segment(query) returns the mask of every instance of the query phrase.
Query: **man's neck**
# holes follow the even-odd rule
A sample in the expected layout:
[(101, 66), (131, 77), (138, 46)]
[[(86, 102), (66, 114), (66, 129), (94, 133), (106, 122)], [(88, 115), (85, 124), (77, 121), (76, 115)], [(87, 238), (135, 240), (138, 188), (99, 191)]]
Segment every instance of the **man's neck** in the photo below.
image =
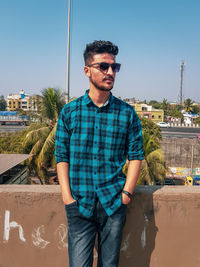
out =
[(89, 92), (88, 96), (89, 94), (89, 96), (95, 104), (99, 107), (103, 106), (106, 102), (110, 95), (110, 91), (106, 92), (108, 91), (101, 91), (95, 88), (90, 88)]

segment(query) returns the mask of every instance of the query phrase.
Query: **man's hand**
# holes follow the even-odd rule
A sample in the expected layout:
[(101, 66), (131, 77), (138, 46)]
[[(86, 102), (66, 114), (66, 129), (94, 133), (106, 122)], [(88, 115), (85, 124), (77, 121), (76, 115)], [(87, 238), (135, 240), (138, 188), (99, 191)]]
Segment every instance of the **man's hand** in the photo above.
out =
[(126, 194), (122, 193), (122, 204), (126, 204), (125, 205), (129, 204), (131, 200)]
[(66, 162), (59, 162), (57, 165), (57, 170), (58, 178), (61, 189), (62, 197), (64, 204), (68, 205), (76, 201), (72, 196), (70, 188), (69, 177), (69, 164)]
[(66, 198), (63, 198), (63, 201), (65, 205), (68, 205), (76, 201), (73, 197), (68, 198), (70, 197)]

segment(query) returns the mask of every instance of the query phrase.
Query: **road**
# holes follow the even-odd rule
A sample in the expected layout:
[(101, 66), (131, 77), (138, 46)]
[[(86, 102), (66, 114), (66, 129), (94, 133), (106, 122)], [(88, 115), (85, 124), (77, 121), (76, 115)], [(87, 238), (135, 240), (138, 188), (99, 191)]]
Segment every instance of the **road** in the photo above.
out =
[[(181, 127), (172, 127), (170, 128), (161, 128), (162, 136), (165, 137), (171, 137), (188, 138), (194, 138), (199, 134), (200, 136), (200, 128)], [(9, 125), (0, 125), (0, 132), (15, 132), (26, 129), (27, 127), (27, 126)]]
[(27, 126), (11, 125), (0, 125), (0, 132), (7, 132), (11, 133), (16, 132), (23, 130), (27, 128)]
[(170, 128), (161, 128), (162, 136), (165, 137), (170, 137), (187, 138), (196, 138), (197, 135), (200, 135), (200, 128), (184, 127), (172, 127)]

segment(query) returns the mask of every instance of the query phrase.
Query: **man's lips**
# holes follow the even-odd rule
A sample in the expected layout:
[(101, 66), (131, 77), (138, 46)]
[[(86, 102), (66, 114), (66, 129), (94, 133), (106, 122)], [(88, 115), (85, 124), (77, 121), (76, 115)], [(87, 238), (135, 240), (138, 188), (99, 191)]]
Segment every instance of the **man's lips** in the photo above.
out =
[(103, 81), (110, 82), (114, 82), (114, 79), (112, 78), (104, 78)]

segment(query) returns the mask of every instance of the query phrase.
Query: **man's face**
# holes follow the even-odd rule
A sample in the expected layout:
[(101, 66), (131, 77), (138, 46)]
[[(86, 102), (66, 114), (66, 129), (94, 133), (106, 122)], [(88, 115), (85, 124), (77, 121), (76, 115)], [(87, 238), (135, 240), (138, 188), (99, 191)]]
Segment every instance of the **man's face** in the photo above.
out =
[(90, 79), (90, 83), (97, 89), (103, 91), (109, 91), (113, 88), (115, 77), (115, 73), (112, 69), (111, 66), (105, 71), (101, 70), (99, 65), (97, 64), (95, 66), (95, 63), (100, 63), (103, 62), (108, 63), (110, 64), (115, 63), (115, 59), (114, 55), (106, 53), (101, 53), (103, 54), (96, 54), (93, 56), (93, 60), (89, 63), (90, 67), (88, 66), (87, 65), (84, 69), (86, 76)]

